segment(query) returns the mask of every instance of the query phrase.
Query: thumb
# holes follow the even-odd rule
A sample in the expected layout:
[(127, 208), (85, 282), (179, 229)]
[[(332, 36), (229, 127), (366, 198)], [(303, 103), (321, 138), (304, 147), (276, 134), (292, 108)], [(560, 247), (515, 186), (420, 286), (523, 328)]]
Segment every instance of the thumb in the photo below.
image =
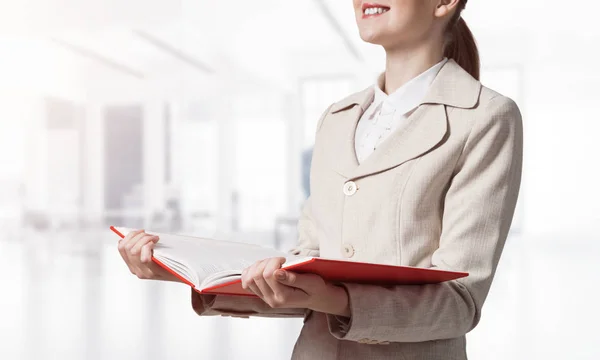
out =
[(315, 286), (315, 275), (311, 274), (299, 274), (292, 272), (285, 271), (280, 269), (275, 272), (275, 276), (279, 283), (288, 286), (296, 288), (307, 292)]
[[(323, 279), (319, 275), (311, 274), (300, 274), (293, 272), (280, 269), (275, 272), (275, 277), (279, 283), (301, 290), (308, 294), (313, 292), (323, 283)], [(281, 278), (285, 276), (285, 279)]]
[(279, 282), (286, 285), (291, 286), (295, 283), (297, 278), (296, 274), (280, 269), (275, 271), (275, 276), (278, 281)]

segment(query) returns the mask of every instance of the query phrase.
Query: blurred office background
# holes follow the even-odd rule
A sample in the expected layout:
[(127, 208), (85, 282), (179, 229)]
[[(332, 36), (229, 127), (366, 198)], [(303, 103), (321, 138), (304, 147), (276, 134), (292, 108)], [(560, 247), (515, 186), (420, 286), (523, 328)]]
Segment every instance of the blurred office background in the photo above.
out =
[[(0, 359), (288, 359), (302, 320), (199, 318), (190, 310), (188, 289), (183, 285), (140, 281), (129, 273), (116, 251), (116, 239), (106, 228), (111, 224), (245, 241), (286, 249), (295, 242), (295, 223), (306, 192), (306, 177), (315, 127), (320, 114), (330, 103), (371, 84), (384, 63), (382, 50), (359, 41), (350, 0), (305, 0), (301, 1), (109, 0), (1, 0), (0, 11), (0, 289)], [(597, 105), (600, 94), (598, 4), (593, 1), (470, 1), (464, 15), (479, 41), (483, 64), (483, 83), (516, 100), (523, 112), (525, 128), (525, 164), (521, 195), (511, 234), (479, 327), (467, 336), (471, 359), (600, 359), (598, 335), (600, 292), (598, 285), (600, 250), (600, 121)]]

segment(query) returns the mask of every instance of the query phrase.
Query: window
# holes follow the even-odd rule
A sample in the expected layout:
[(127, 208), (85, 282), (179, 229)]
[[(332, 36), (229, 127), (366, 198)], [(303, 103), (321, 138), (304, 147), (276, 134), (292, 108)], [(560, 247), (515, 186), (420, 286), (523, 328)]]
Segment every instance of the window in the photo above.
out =
[(329, 105), (344, 98), (353, 92), (354, 77), (341, 75), (339, 76), (324, 76), (305, 78), (300, 81), (300, 92), (303, 112), (304, 134), (303, 147), (306, 149), (311, 148), (314, 143), (314, 136), (319, 118)]

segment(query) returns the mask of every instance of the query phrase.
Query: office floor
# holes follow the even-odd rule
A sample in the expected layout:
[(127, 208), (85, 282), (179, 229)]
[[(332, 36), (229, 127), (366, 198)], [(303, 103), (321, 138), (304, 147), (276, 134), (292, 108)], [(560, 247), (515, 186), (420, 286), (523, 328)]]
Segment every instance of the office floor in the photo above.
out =
[[(301, 326), (301, 320), (262, 319), (202, 318), (196, 316), (189, 304), (189, 290), (183, 285), (141, 281), (130, 275), (119, 257), (111, 234), (101, 231), (66, 233), (39, 233), (16, 231), (2, 231), (7, 236), (0, 240), (0, 273), (2, 288), (0, 299), (0, 359), (10, 360), (57, 359), (125, 359), (129, 360), (180, 359), (288, 359)], [(600, 244), (598, 237), (576, 234), (567, 236), (527, 238), (513, 237), (509, 240), (479, 327), (467, 336), (470, 359), (496, 360), (505, 359), (560, 359), (595, 360), (600, 358), (600, 349), (596, 324), (600, 323), (600, 291), (598, 287)]]

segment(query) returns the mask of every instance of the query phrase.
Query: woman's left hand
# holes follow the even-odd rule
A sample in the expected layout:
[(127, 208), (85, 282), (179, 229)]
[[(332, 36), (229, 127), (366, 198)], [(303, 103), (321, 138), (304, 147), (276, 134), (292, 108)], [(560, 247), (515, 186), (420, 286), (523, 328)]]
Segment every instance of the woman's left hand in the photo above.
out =
[(284, 257), (267, 259), (256, 262), (242, 272), (242, 287), (253, 292), (273, 308), (307, 308), (312, 310), (335, 315), (350, 316), (348, 295), (344, 288), (331, 284), (316, 274), (300, 274), (280, 269), (286, 260)]

